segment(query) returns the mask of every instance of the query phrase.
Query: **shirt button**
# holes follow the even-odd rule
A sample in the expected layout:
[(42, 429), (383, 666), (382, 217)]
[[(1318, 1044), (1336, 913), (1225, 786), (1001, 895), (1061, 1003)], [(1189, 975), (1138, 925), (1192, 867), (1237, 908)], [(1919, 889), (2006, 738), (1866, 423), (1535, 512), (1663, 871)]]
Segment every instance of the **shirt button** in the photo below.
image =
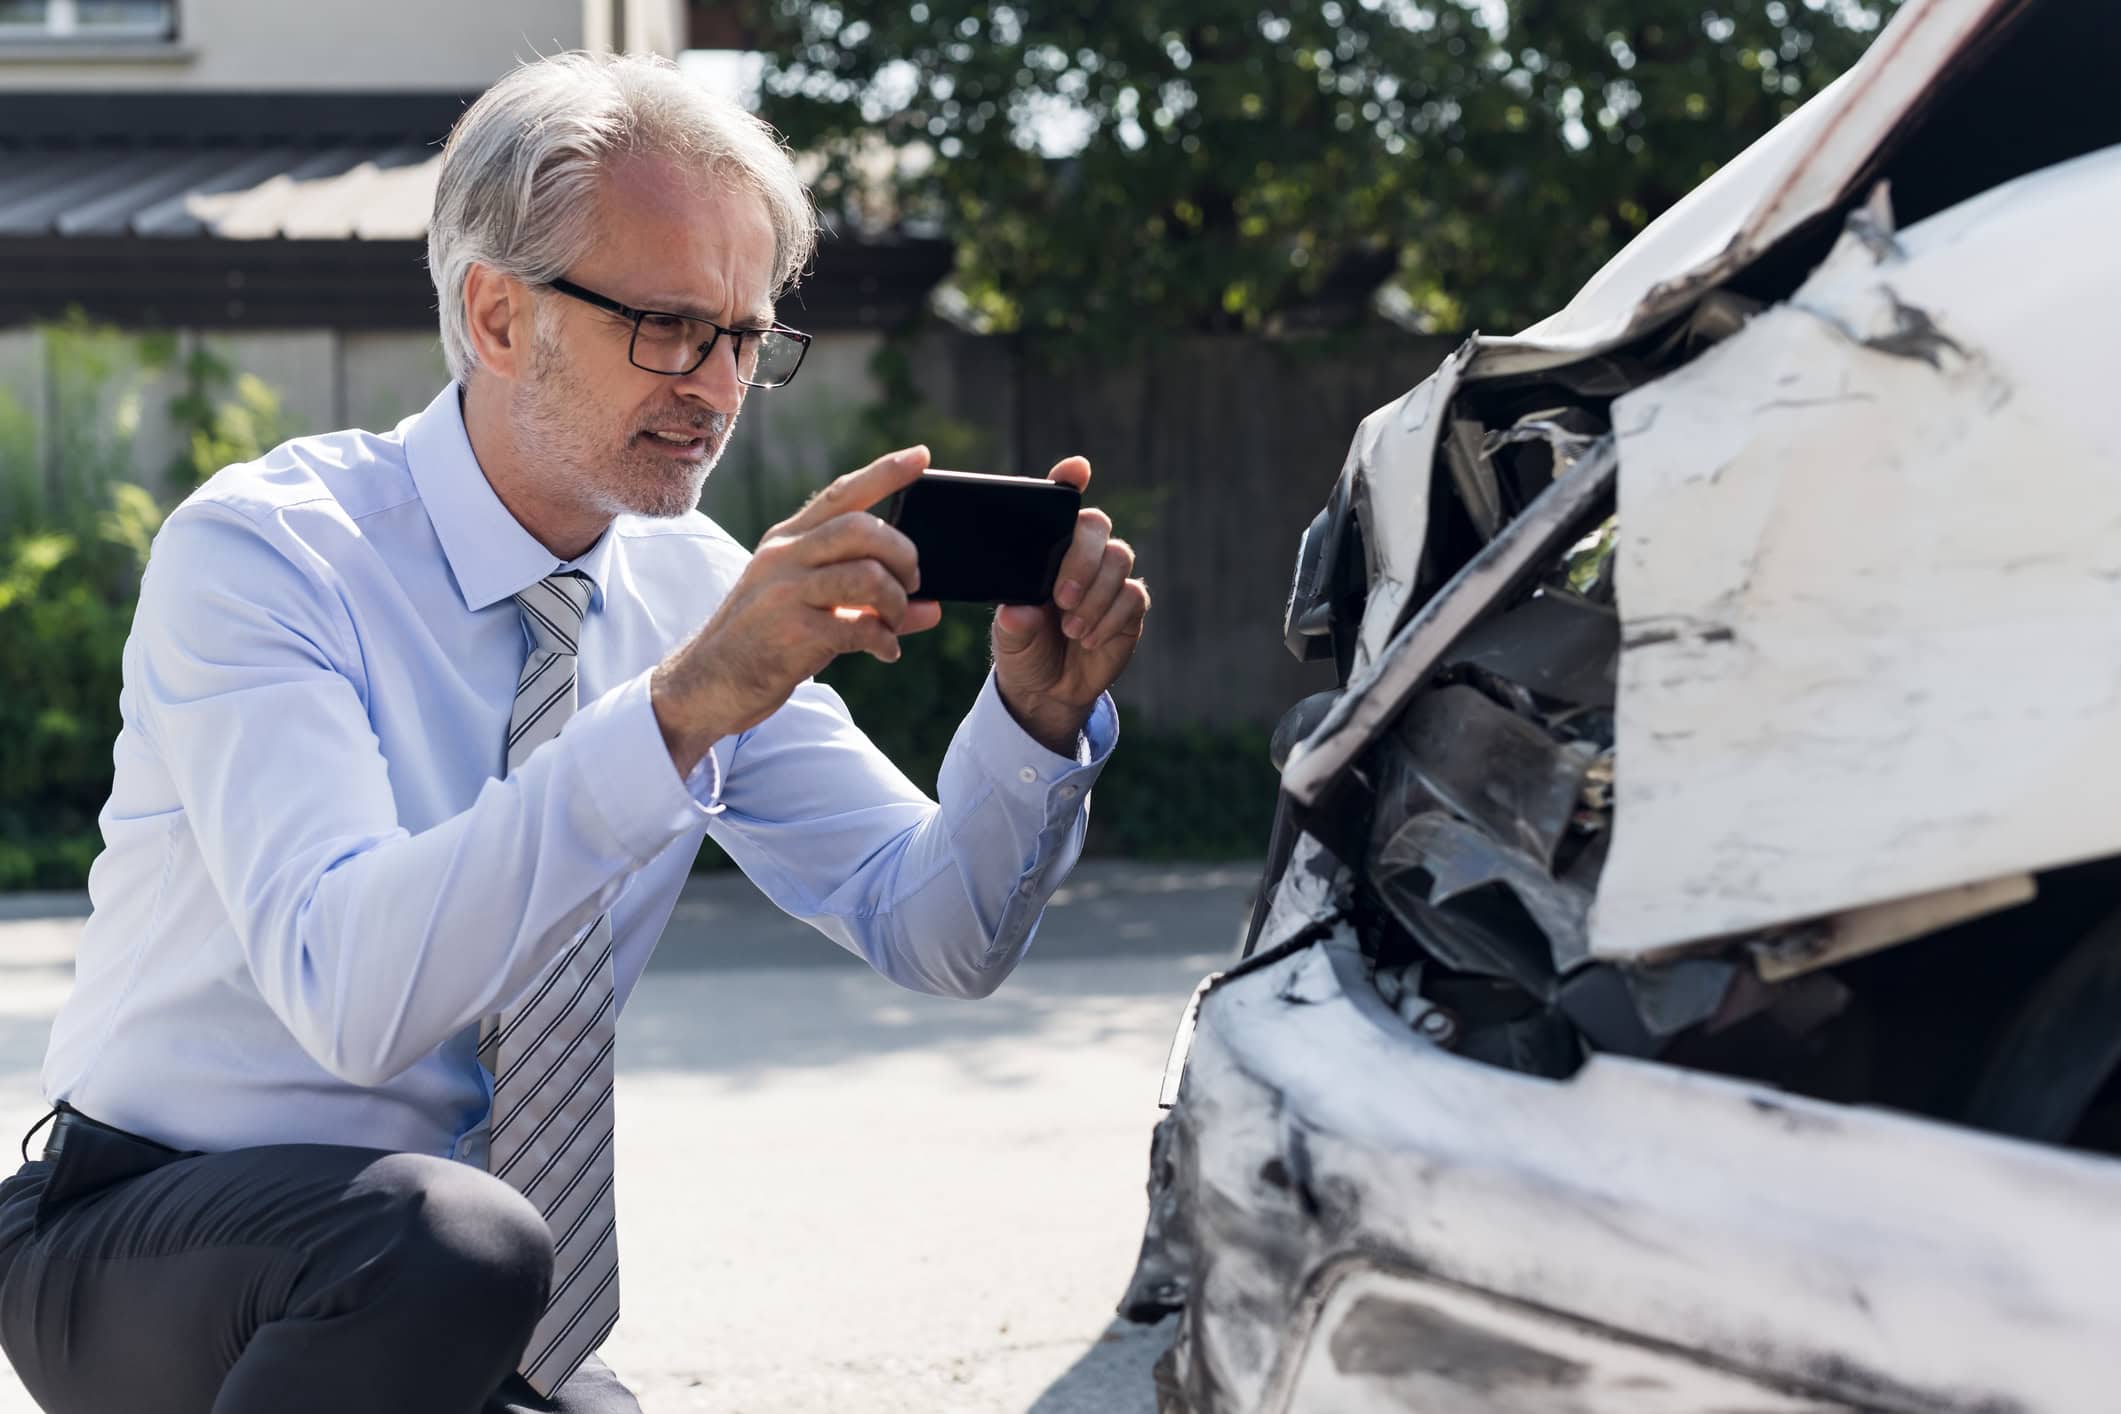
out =
[(1035, 783), (1038, 777), (1035, 768), (1025, 765), (1018, 773), (1021, 781), (1028, 784)]
[(1065, 784), (1059, 787), (1059, 795), (1064, 799), (1072, 799), (1078, 794), (1078, 788), (1071, 784)]

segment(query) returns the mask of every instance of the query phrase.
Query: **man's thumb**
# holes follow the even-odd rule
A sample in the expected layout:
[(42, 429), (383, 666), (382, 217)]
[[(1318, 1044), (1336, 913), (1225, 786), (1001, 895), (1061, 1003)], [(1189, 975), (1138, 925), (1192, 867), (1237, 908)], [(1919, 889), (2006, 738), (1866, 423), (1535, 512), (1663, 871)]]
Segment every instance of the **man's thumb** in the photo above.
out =
[(1038, 641), (1046, 627), (1046, 610), (1042, 607), (1026, 605), (1004, 605), (998, 609), (995, 619), (995, 647), (998, 654), (1022, 653)]

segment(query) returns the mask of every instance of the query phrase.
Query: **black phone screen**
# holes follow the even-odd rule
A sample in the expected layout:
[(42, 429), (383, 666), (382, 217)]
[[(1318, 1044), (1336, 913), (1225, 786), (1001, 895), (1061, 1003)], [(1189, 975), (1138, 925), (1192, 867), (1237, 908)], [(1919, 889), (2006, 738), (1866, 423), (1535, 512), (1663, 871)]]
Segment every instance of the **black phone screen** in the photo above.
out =
[(893, 498), (879, 513), (912, 541), (918, 554), (920, 586), (914, 598), (958, 602), (1041, 605), (1049, 600), (1062, 561), (1071, 542), (1080, 505), (1080, 493), (1071, 486), (1040, 478), (929, 470)]

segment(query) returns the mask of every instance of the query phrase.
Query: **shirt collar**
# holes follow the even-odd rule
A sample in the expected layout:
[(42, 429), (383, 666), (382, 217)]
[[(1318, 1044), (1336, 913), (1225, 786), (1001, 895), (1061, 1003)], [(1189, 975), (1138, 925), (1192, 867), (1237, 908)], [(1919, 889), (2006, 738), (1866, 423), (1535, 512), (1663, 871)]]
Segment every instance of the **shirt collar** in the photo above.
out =
[(581, 570), (593, 583), (592, 612), (602, 603), (616, 537), (609, 526), (589, 550), (573, 561), (561, 561), (529, 533), (496, 495), (474, 455), (463, 420), (458, 384), (453, 381), (405, 427), (404, 444), (413, 480), (438, 537), (458, 589), (468, 609), (478, 611), (504, 600), (563, 568)]

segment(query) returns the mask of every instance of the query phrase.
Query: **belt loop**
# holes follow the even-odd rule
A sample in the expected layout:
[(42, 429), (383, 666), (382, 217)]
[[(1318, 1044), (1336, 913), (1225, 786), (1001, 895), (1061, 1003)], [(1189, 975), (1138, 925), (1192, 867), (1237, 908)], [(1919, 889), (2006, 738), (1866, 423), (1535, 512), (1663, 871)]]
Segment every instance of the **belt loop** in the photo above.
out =
[(27, 1150), (28, 1143), (38, 1130), (43, 1128), (57, 1118), (60, 1113), (60, 1109), (55, 1107), (43, 1117), (38, 1120), (23, 1137), (21, 1143), (21, 1152), (25, 1163), (30, 1162)]

